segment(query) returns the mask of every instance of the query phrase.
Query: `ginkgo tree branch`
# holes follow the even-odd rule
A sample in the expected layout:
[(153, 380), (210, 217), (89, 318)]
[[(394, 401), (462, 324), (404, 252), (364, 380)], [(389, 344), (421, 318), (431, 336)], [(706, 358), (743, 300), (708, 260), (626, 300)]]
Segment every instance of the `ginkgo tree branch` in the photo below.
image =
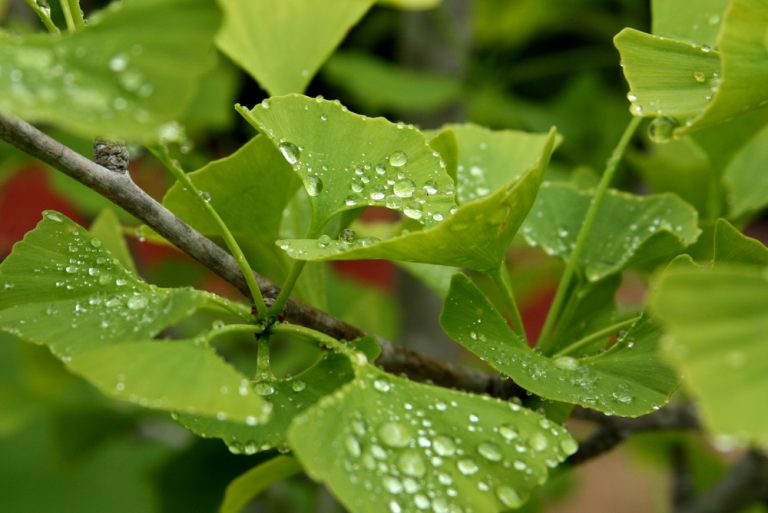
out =
[[(250, 298), (247, 283), (236, 261), (229, 253), (176, 216), (135, 184), (126, 170), (110, 170), (81, 155), (24, 121), (0, 115), (0, 138), (57, 169), (97, 192), (139, 219), (181, 250), (233, 285), (245, 295)], [(404, 374), (415, 380), (432, 382), (438, 385), (501, 397), (515, 396), (514, 386), (501, 380), (499, 376), (461, 367), (426, 356), (394, 344), (381, 338), (377, 339), (383, 351), (376, 363), (389, 372)], [(286, 302), (283, 312), (287, 321), (311, 328), (341, 340), (350, 340), (366, 335), (363, 331), (320, 310), (292, 299)], [(273, 304), (281, 289), (267, 279), (256, 274), (257, 283), (268, 304)]]

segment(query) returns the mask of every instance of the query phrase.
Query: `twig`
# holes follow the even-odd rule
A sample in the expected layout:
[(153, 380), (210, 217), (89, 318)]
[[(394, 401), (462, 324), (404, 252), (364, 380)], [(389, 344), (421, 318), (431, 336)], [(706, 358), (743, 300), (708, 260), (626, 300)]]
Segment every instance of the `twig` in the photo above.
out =
[(581, 464), (602, 454), (612, 449), (635, 434), (641, 432), (671, 430), (693, 430), (699, 428), (699, 422), (693, 406), (688, 404), (672, 405), (645, 416), (634, 418), (625, 418), (608, 416), (581, 408), (575, 409), (573, 417), (597, 422), (599, 426), (592, 435), (580, 444), (578, 451), (569, 458), (568, 462), (573, 465)]
[(683, 507), (676, 510), (677, 513), (728, 513), (741, 511), (746, 507), (762, 499), (768, 486), (768, 456), (754, 450), (750, 450), (730, 468), (727, 474), (711, 489)]
[[(58, 142), (26, 122), (0, 115), (0, 138), (61, 171), (92, 189), (141, 220), (177, 247), (234, 286), (250, 299), (248, 287), (240, 269), (231, 255), (176, 216), (147, 194), (132, 181), (128, 173), (114, 172), (95, 163)], [(505, 398), (517, 393), (514, 385), (508, 381), (502, 381), (499, 376), (461, 367), (437, 360), (378, 338), (382, 353), (376, 363), (389, 372), (406, 375), (416, 381), (429, 381), (437, 385)], [(366, 335), (363, 331), (315, 308), (295, 300), (288, 300), (283, 311), (288, 321), (314, 329), (338, 339), (350, 340)], [(256, 275), (258, 285), (269, 306), (279, 294), (280, 288), (265, 278)]]
[(695, 496), (695, 490), (688, 453), (684, 444), (680, 443), (676, 443), (672, 448), (672, 505), (675, 510), (689, 503)]

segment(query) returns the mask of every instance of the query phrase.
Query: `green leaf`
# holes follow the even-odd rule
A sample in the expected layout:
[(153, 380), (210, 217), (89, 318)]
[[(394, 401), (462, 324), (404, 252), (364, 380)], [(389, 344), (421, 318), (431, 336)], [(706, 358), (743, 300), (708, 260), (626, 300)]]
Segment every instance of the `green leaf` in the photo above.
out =
[(597, 355), (581, 358), (566, 356), (550, 358), (532, 350), (508, 325), (506, 321), (476, 286), (464, 274), (456, 274), (441, 316), (441, 324), (448, 335), (495, 368), (511, 377), (517, 384), (543, 398), (577, 404), (611, 414), (633, 417), (645, 414), (665, 404), (678, 385), (676, 377), (663, 363), (657, 355), (657, 345), (662, 333), (644, 318), (639, 321), (609, 349)]
[(123, 234), (122, 226), (113, 210), (109, 209), (103, 209), (98, 215), (92, 224), (89, 230), (90, 234), (96, 239), (102, 242), (102, 247), (108, 252), (115, 257), (122, 266), (132, 273), (136, 273), (136, 269), (131, 255)]
[(742, 146), (729, 163), (724, 171), (723, 180), (728, 189), (728, 196), (730, 207), (730, 216), (736, 217), (757, 212), (768, 205), (768, 175), (765, 171), (765, 163), (768, 159), (768, 126), (763, 129)]
[(268, 422), (258, 425), (248, 425), (223, 419), (180, 414), (176, 419), (188, 429), (202, 437), (221, 438), (233, 453), (251, 454), (274, 448), (287, 449), (286, 433), (291, 423), (296, 416), (324, 396), (331, 393), (347, 382), (353, 379), (354, 375), (348, 359), (344, 356), (329, 352), (316, 364), (306, 371), (294, 377), (285, 379), (270, 379), (254, 383), (252, 387), (262, 394), (263, 399), (272, 405), (272, 412)]
[(0, 266), (0, 281), (3, 285), (0, 297), (0, 329), (16, 335), (26, 341), (46, 345), (63, 361), (86, 351), (130, 340), (150, 338), (201, 308), (226, 301), (211, 294), (189, 288), (165, 289), (147, 284), (121, 266), (118, 260), (103, 247), (103, 243), (61, 214), (48, 211), (35, 229), (27, 234)]
[(408, 262), (399, 262), (398, 266), (418, 279), (435, 293), (438, 297), (443, 298), (448, 294), (451, 278), (456, 272), (460, 272), (459, 268), (437, 265)]
[(139, 341), (95, 349), (75, 356), (68, 365), (71, 370), (81, 375), (107, 395), (156, 409), (169, 410), (214, 417), (222, 417), (252, 425), (266, 422), (273, 408), (251, 389), (247, 379), (220, 358), (203, 338), (162, 342), (154, 341)]
[(698, 401), (704, 421), (714, 433), (733, 436), (741, 441), (756, 443), (768, 448), (768, 410), (762, 407), (768, 391), (768, 277), (765, 267), (724, 265), (705, 270), (682, 268), (672, 269), (664, 273), (653, 287), (650, 303), (655, 316), (661, 321), (670, 337), (666, 338), (663, 348), (667, 357), (684, 376), (685, 384)]
[(431, 9), (436, 7), (441, 4), (442, 0), (377, 0), (378, 4), (387, 5), (401, 9), (408, 10), (414, 10)]
[(394, 294), (369, 285), (331, 274), (331, 280), (328, 287), (328, 313), (368, 333), (377, 335), (388, 340), (398, 340), (400, 336), (400, 306), (397, 302)]
[[(632, 112), (636, 115), (670, 116), (677, 119), (680, 126), (666, 126), (677, 135), (723, 124), (745, 113), (763, 125), (768, 119), (768, 64), (765, 58), (765, 32), (768, 27), (768, 3), (764, 0), (732, 0), (724, 15), (717, 41), (717, 51), (710, 47), (646, 34), (627, 28), (616, 36), (615, 43), (621, 54), (625, 75), (630, 84), (630, 95), (634, 96)], [(708, 1), (704, 9), (717, 9), (717, 4)], [(694, 35), (689, 31), (680, 35), (690, 37)], [(672, 30), (664, 24), (664, 30)]]
[[(595, 283), (585, 282), (575, 289), (558, 321), (553, 337), (552, 348), (554, 353), (574, 342), (616, 322), (616, 309), (615, 295), (621, 283), (621, 275), (617, 274)], [(601, 348), (606, 346), (608, 335), (602, 339), (598, 339), (578, 354), (594, 354), (596, 347)]]
[(37, 34), (18, 37), (0, 33), (0, 67), (8, 71), (0, 75), (0, 111), (31, 121), (50, 122), (87, 137), (99, 136), (144, 141), (173, 136), (178, 127), (169, 123), (181, 118), (196, 92), (196, 82), (214, 63), (214, 35), (221, 17), (214, 3), (207, 0), (134, 0), (126, 3), (117, 2), (89, 19), (89, 23), (80, 31), (59, 35)]
[(576, 450), (577, 445), (564, 429), (536, 413), (512, 403), (416, 383), (389, 375), (371, 366), (357, 367), (357, 379), (318, 404), (296, 419), (289, 433), (291, 447), (311, 477), (325, 483), (349, 510), (362, 513), (414, 512), (430, 508), (434, 511), (480, 511), (489, 513), (519, 507), (527, 500), (531, 489), (545, 481), (548, 470)]
[(362, 17), (375, 0), (336, 0), (332, 2), (318, 2), (311, 0), (262, 0), (256, 1), (218, 0), (225, 14), (224, 24), (217, 37), (219, 48), (254, 78), (272, 95), (302, 92), (322, 64), (347, 33)]
[(459, 159), (457, 171), (458, 195), (458, 204), (463, 204), (478, 198), (484, 197), (518, 179), (542, 160), (542, 154), (552, 138), (557, 142), (558, 138), (551, 131), (548, 135), (509, 130), (500, 130), (494, 131), (474, 124), (457, 124), (444, 127), (454, 133), (457, 141)]
[[(493, 272), (497, 270), (514, 236), (533, 203), (554, 145), (556, 136), (554, 130), (546, 136), (541, 136), (537, 139), (529, 139), (526, 133), (519, 135), (537, 147), (538, 152), (525, 153), (530, 159), (523, 159), (518, 163), (511, 152), (506, 164), (511, 172), (509, 181), (487, 196), (460, 205), (454, 214), (433, 227), (419, 231), (402, 234), (396, 237), (377, 242), (367, 239), (352, 242), (338, 241), (295, 240), (278, 242), (292, 257), (300, 259), (319, 260), (386, 259), (435, 264)], [(502, 173), (485, 171), (490, 184)], [(486, 162), (502, 163), (501, 158)]]
[(719, 219), (715, 225), (713, 262), (717, 265), (724, 263), (737, 264), (744, 264), (762, 266), (768, 266), (768, 248), (759, 241), (745, 236), (725, 220)]
[[(256, 270), (276, 280), (283, 280), (288, 266), (282, 253), (275, 246), (274, 241), (278, 239), (284, 211), (299, 187), (300, 181), (270, 141), (265, 136), (257, 136), (229, 156), (212, 162), (189, 175), (196, 187), (210, 196), (210, 202), (224, 221)], [(180, 184), (176, 183), (168, 192), (163, 200), (163, 204), (206, 236), (221, 236), (219, 229), (207, 213)]]
[[(629, 266), (655, 264), (658, 260), (671, 258), (696, 240), (700, 232), (697, 223), (697, 211), (674, 195), (663, 194), (640, 197), (610, 189), (604, 199), (577, 267), (591, 281), (598, 281)], [(555, 183), (545, 183), (521, 231), (529, 243), (540, 247), (549, 254), (566, 260), (571, 253), (591, 200), (592, 191), (580, 191), (569, 184)]]
[(420, 113), (431, 112), (447, 106), (458, 99), (461, 93), (461, 83), (454, 78), (401, 67), (360, 52), (345, 51), (336, 53), (323, 68), (322, 75), (330, 83), (348, 93), (356, 105), (361, 106), (366, 112), (403, 111), (411, 113)]
[(724, 11), (731, 0), (652, 0), (652, 9), (653, 33), (660, 36), (714, 47), (717, 42), (717, 38)]
[(224, 500), (218, 513), (238, 513), (256, 496), (271, 485), (299, 473), (302, 469), (295, 458), (288, 456), (279, 456), (252, 468), (239, 476), (228, 485), (225, 494)]
[(315, 230), (322, 228), (335, 214), (368, 205), (388, 206), (428, 225), (436, 223), (434, 216), (446, 217), (454, 206), (454, 186), (438, 153), (432, 150), (423, 134), (411, 126), (397, 125), (382, 118), (369, 118), (351, 113), (339, 103), (295, 95), (267, 99), (250, 111), (237, 107), (247, 120), (271, 139), (300, 176), (311, 199), (314, 213), (313, 222)]

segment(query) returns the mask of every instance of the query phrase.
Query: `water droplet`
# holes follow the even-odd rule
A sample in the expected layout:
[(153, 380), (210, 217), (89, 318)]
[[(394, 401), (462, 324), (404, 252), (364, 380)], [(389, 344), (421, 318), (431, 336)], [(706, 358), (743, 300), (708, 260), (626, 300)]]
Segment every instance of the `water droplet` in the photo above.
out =
[(522, 499), (516, 491), (512, 487), (505, 485), (497, 487), (495, 492), (497, 497), (501, 503), (505, 506), (509, 508), (519, 508), (523, 503)]
[(414, 495), (414, 504), (417, 508), (421, 510), (427, 510), (430, 506), (430, 501), (426, 496), (421, 494)]
[(378, 433), (383, 443), (391, 447), (403, 447), (407, 446), (412, 437), (407, 428), (398, 422), (388, 422), (379, 427)]
[(415, 220), (420, 220), (423, 216), (423, 212), (421, 208), (417, 205), (408, 205), (403, 209), (403, 213), (408, 217)]
[(643, 116), (644, 112), (644, 110), (641, 104), (637, 103), (632, 103), (630, 107), (630, 111), (632, 115), (637, 116)]
[(402, 151), (396, 151), (391, 154), (388, 158), (389, 164), (394, 167), (401, 167), (407, 164), (408, 159), (406, 153)]
[(129, 309), (137, 310), (143, 308), (147, 306), (148, 301), (146, 297), (141, 295), (134, 295), (129, 298), (126, 303)]
[(537, 451), (543, 451), (548, 447), (548, 443), (547, 439), (543, 434), (539, 433), (535, 433), (530, 437), (529, 444), (531, 448)]
[(693, 77), (696, 82), (700, 83), (704, 83), (706, 79), (706, 76), (704, 72), (699, 71), (695, 71), (694, 73), (693, 71)]
[(414, 450), (409, 450), (402, 453), (398, 459), (397, 466), (406, 475), (414, 477), (422, 477), (426, 472), (426, 467), (423, 458)]
[(436, 436), (432, 443), (432, 446), (435, 452), (440, 456), (447, 457), (452, 456), (456, 453), (456, 448), (454, 443), (450, 437), (444, 436)]
[(201, 191), (200, 193), (200, 197), (207, 203), (209, 203), (211, 200), (211, 196), (209, 192), (205, 191)]
[(384, 191), (380, 189), (374, 189), (369, 195), (370, 199), (375, 201), (379, 201), (384, 199), (386, 195)]
[(466, 475), (464, 476), (472, 475), (478, 472), (479, 468), (475, 461), (467, 458), (468, 459), (462, 459), (457, 462), (457, 468), (461, 474)]
[(352, 457), (356, 458), (361, 455), (361, 449), (359, 441), (355, 437), (350, 435), (345, 438), (344, 443), (345, 447), (347, 451)]
[(348, 206), (353, 206), (357, 205), (358, 201), (358, 200), (357, 196), (351, 195), (350, 195), (346, 197), (345, 201), (345, 205)]
[(59, 215), (53, 212), (47, 212), (43, 215), (48, 219), (55, 222), (62, 222), (63, 220)]
[(579, 365), (578, 361), (574, 358), (567, 356), (562, 356), (554, 359), (553, 362), (555, 366), (561, 369), (568, 370), (575, 370)]
[(672, 139), (675, 129), (678, 125), (677, 121), (673, 118), (666, 116), (662, 116), (654, 119), (650, 124), (648, 128), (648, 135), (652, 142), (659, 144), (667, 143)]
[(65, 272), (69, 274), (73, 274), (77, 272), (78, 271), (78, 267), (72, 265), (65, 267)]
[(249, 426), (253, 426), (257, 425), (257, 418), (253, 416), (247, 416), (245, 419), (247, 425)]
[(374, 380), (373, 385), (375, 389), (381, 392), (388, 392), (391, 388), (391, 386), (389, 382), (385, 380), (380, 379), (375, 381)]
[(393, 191), (396, 196), (400, 198), (410, 198), (413, 194), (416, 188), (414, 182), (406, 179), (396, 183), (393, 188)]
[(90, 241), (90, 245), (95, 248), (99, 248), (102, 246), (102, 242), (100, 240), (96, 239), (91, 239)]
[(273, 385), (268, 382), (258, 382), (254, 384), (253, 388), (256, 393), (261, 396), (269, 396), (275, 393), (275, 389)]
[(322, 191), (323, 185), (321, 179), (317, 176), (311, 175), (306, 178), (305, 185), (306, 190), (309, 196), (315, 197)]
[(291, 387), (294, 392), (299, 392), (303, 391), (306, 387), (306, 383), (300, 380), (293, 380), (291, 384)]
[(561, 450), (567, 455), (573, 454), (577, 451), (578, 447), (578, 443), (574, 440), (570, 438), (565, 439), (561, 440), (560, 445)]
[(426, 182), (425, 183), (423, 187), (424, 191), (429, 195), (433, 195), (437, 194), (438, 190), (437, 182), (430, 180)]
[(389, 506), (390, 512), (393, 513), (402, 513), (402, 509), (398, 502), (394, 501), (390, 501)]
[(492, 442), (481, 442), (477, 447), (477, 451), (481, 456), (490, 461), (500, 461), (502, 458), (502, 454), (500, 449), (498, 445)]
[(294, 164), (298, 163), (300, 156), (300, 151), (293, 143), (287, 142), (282, 142), (278, 144), (278, 148), (285, 159), (289, 164)]
[(331, 237), (326, 234), (322, 234), (318, 239), (317, 243), (318, 247), (323, 248), (325, 248), (329, 246), (331, 242)]
[(498, 432), (505, 440), (510, 441), (517, 439), (519, 435), (517, 430), (515, 427), (508, 424), (503, 425), (499, 426)]
[(128, 55), (124, 53), (120, 53), (115, 55), (110, 59), (109, 63), (109, 67), (112, 71), (116, 72), (120, 72), (126, 69), (128, 65), (129, 59)]
[(403, 492), (403, 484), (397, 479), (393, 477), (389, 476), (385, 476), (382, 480), (382, 484), (386, 490), (393, 494), (397, 494)]

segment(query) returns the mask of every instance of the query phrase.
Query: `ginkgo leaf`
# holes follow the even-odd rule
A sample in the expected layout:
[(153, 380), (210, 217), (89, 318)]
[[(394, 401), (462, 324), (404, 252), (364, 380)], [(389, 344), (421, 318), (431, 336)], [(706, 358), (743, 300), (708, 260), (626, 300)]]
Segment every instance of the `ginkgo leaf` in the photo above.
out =
[[(698, 218), (696, 210), (675, 196), (668, 193), (641, 197), (613, 190), (608, 190), (579, 260), (577, 268), (591, 281), (598, 281), (629, 266), (651, 264), (674, 256), (697, 239), (700, 233), (697, 223)], [(591, 200), (592, 192), (579, 190), (571, 185), (563, 183), (545, 183), (521, 231), (529, 243), (540, 247), (549, 254), (566, 260), (571, 253)]]
[(297, 95), (267, 99), (251, 110), (238, 108), (245, 118), (274, 142), (288, 162), (301, 177), (312, 202), (314, 213), (313, 221), (316, 232), (338, 213), (368, 205), (387, 206), (430, 226), (448, 215), (455, 206), (453, 182), (447, 173), (439, 154), (430, 147), (424, 135), (413, 127), (389, 122), (383, 118), (369, 118), (351, 113), (339, 103)]
[(704, 421), (715, 434), (730, 435), (741, 441), (755, 443), (768, 448), (768, 412), (763, 406), (763, 399), (768, 393), (768, 275), (766, 267), (721, 264), (709, 269), (684, 267), (671, 269), (663, 273), (652, 289), (650, 304), (655, 317), (661, 321), (670, 336), (665, 339), (663, 349), (670, 362), (683, 374), (685, 384), (699, 404)]
[(0, 280), (3, 284), (0, 296), (0, 328), (30, 342), (47, 345), (57, 356), (65, 361), (80, 353), (125, 341), (150, 338), (203, 307), (226, 301), (211, 294), (188, 288), (166, 289), (149, 285), (124, 268), (117, 259), (104, 249), (102, 242), (61, 214), (48, 211), (35, 229), (27, 234), (0, 266)]
[(373, 4), (375, 0), (335, 0), (331, 2), (317, 2), (313, 0), (261, 0), (257, 1), (219, 0), (225, 15), (224, 24), (217, 37), (217, 42), (222, 51), (252, 76), (272, 95), (302, 92), (322, 64), (347, 33)]
[(0, 90), (0, 111), (31, 121), (51, 122), (86, 137), (108, 137), (143, 141), (181, 137), (178, 121), (184, 115), (197, 90), (197, 80), (213, 67), (215, 57), (214, 36), (220, 22), (220, 12), (210, 0), (133, 0), (129, 2), (115, 2), (90, 18), (83, 29), (73, 33), (14, 36), (4, 33), (0, 34)]
[(290, 445), (310, 476), (325, 483), (348, 509), (361, 513), (481, 511), (490, 513), (518, 508), (524, 504), (532, 488), (546, 481), (548, 470), (576, 450), (577, 444), (564, 429), (544, 417), (517, 404), (413, 382), (387, 374), (371, 366), (356, 367), (357, 378), (335, 393), (323, 399), (296, 419), (289, 433)]
[[(361, 238), (357, 240), (296, 240), (277, 242), (292, 258), (312, 260), (388, 259), (410, 262), (437, 264), (493, 272), (497, 270), (520, 225), (532, 206), (555, 143), (556, 135), (553, 129), (547, 136), (530, 136), (526, 134), (516, 133), (529, 143), (519, 162), (509, 164), (509, 181), (498, 186), (496, 190), (490, 189), (492, 183), (495, 187), (504, 175), (502, 170), (488, 172), (489, 181), (486, 196), (461, 204), (454, 214), (432, 227), (379, 241), (371, 238)], [(483, 162), (499, 164), (502, 160), (494, 158)], [(515, 155), (516, 146), (511, 145), (509, 155)]]
[(457, 274), (454, 279), (441, 316), (441, 324), (448, 335), (499, 371), (507, 375), (522, 387), (544, 398), (580, 405), (612, 414), (633, 417), (648, 413), (664, 405), (677, 387), (677, 378), (658, 356), (657, 351), (661, 331), (645, 318), (639, 321), (609, 349), (596, 355), (576, 358), (568, 355), (548, 357), (531, 349), (523, 339), (510, 328), (507, 322), (469, 278), (462, 274)]

